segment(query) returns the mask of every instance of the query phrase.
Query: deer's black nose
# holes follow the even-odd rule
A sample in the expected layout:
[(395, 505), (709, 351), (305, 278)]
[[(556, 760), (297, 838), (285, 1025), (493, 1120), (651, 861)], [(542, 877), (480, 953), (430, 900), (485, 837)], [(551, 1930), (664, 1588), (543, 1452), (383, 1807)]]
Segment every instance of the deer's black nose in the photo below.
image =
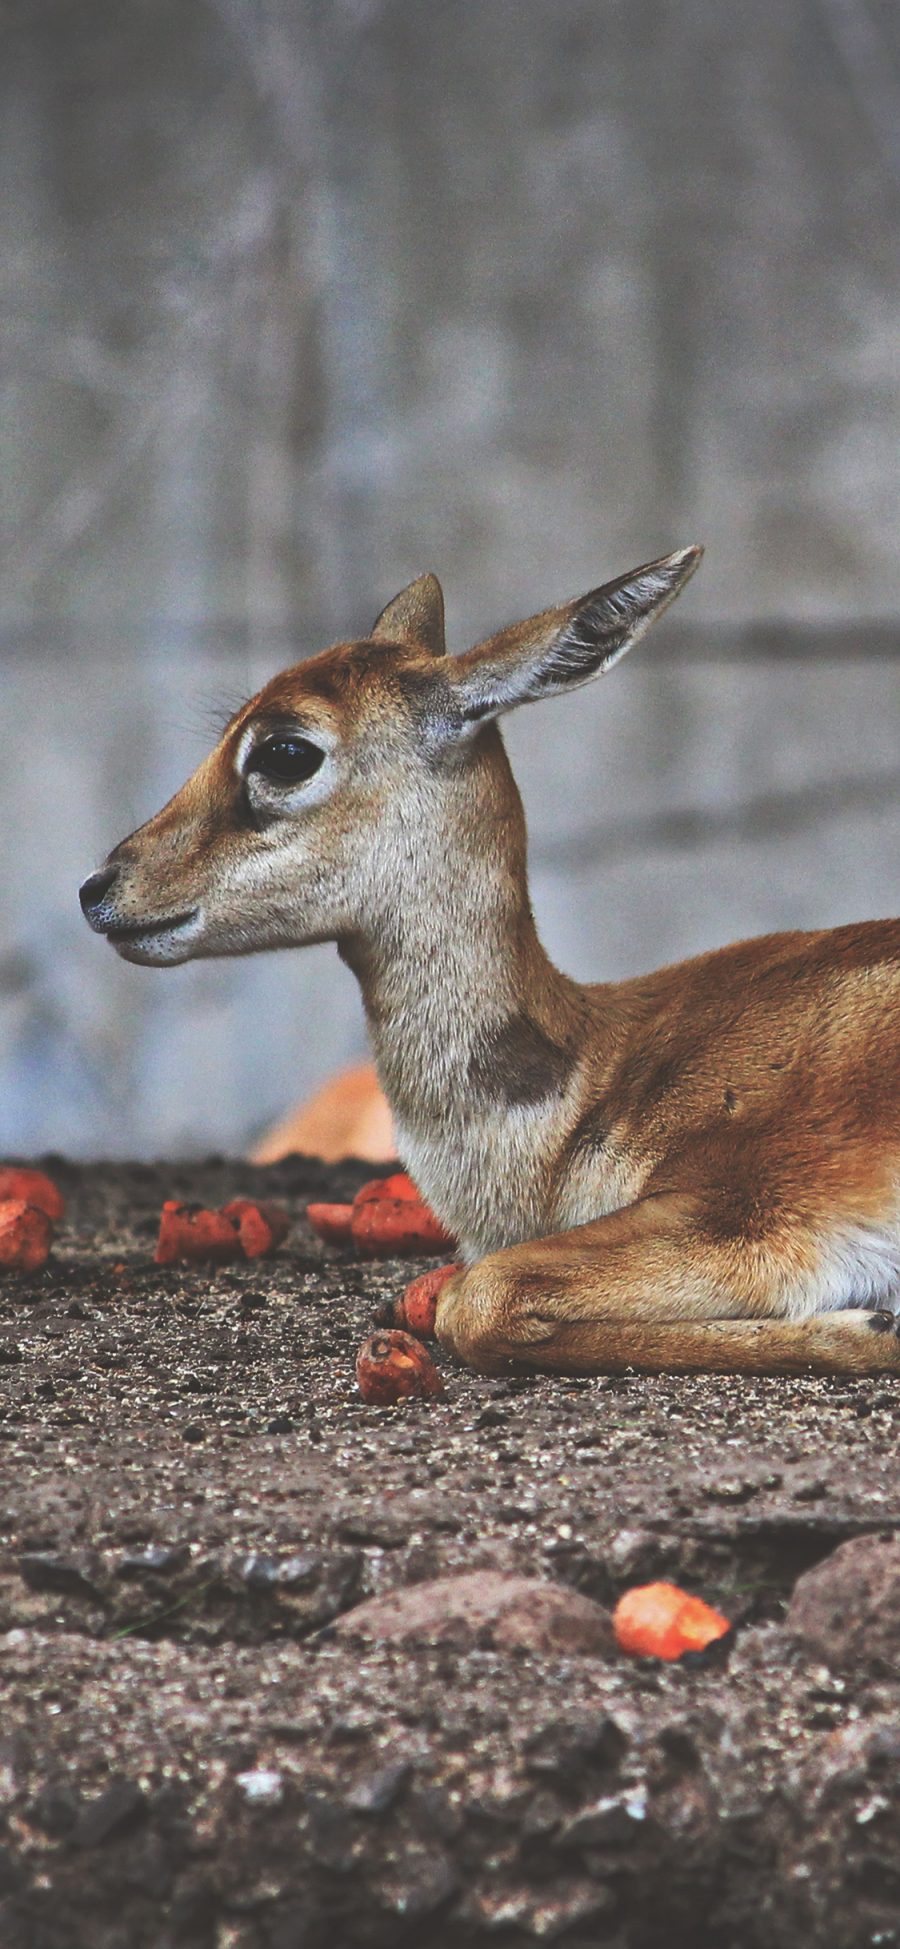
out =
[(83, 912), (89, 921), (96, 919), (104, 901), (111, 889), (118, 875), (118, 866), (109, 866), (91, 874), (80, 887), (79, 898)]

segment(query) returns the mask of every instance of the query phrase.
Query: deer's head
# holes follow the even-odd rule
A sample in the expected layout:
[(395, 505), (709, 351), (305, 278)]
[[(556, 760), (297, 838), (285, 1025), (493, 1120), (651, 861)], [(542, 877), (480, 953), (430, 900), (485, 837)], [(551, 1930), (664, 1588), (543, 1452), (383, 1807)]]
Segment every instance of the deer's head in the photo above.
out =
[(118, 845), (80, 890), (85, 917), (128, 961), (169, 966), (191, 958), (366, 936), (374, 927), (387, 926), (412, 876), (448, 857), (455, 844), (495, 846), (498, 818), (517, 828), (517, 803), (493, 720), (515, 705), (566, 691), (609, 669), (678, 593), (700, 560), (699, 548), (687, 548), (497, 634), (456, 659), (445, 652), (442, 591), (434, 575), (422, 576), (388, 605), (365, 640), (338, 645), (277, 676), (234, 716), (214, 751), (163, 809)]

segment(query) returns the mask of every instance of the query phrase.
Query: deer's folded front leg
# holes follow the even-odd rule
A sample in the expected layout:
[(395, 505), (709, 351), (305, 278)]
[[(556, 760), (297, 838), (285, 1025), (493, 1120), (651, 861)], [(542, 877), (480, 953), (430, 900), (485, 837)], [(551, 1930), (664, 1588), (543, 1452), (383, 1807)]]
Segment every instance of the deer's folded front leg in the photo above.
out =
[(773, 1246), (766, 1254), (705, 1237), (694, 1200), (671, 1194), (644, 1200), (567, 1233), (527, 1242), (491, 1255), (447, 1283), (438, 1300), (436, 1331), (440, 1344), (480, 1371), (498, 1373), (515, 1368), (568, 1373), (665, 1372), (900, 1374), (900, 1341), (893, 1315), (856, 1309), (787, 1317), (792, 1286)]

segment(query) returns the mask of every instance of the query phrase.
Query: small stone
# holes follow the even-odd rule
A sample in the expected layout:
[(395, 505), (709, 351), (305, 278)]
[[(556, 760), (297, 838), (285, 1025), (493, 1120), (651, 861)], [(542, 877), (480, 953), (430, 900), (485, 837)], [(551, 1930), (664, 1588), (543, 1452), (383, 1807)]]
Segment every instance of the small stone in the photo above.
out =
[(241, 1292), (238, 1303), (239, 1310), (249, 1312), (266, 1309), (269, 1300), (265, 1294), (257, 1290), (245, 1290)]
[(248, 1802), (253, 1805), (269, 1807), (278, 1805), (283, 1798), (284, 1784), (282, 1775), (275, 1770), (263, 1768), (258, 1768), (236, 1775), (236, 1782)]
[(102, 1601), (102, 1594), (85, 1569), (76, 1561), (45, 1552), (27, 1552), (19, 1558), (19, 1573), (26, 1584), (31, 1590), (88, 1598), (95, 1602)]
[(333, 1559), (325, 1559), (317, 1553), (307, 1551), (292, 1555), (279, 1561), (275, 1582), (283, 1589), (289, 1591), (302, 1591), (311, 1587), (325, 1575), (327, 1581), (331, 1574), (336, 1585), (340, 1586), (345, 1578), (350, 1581), (358, 1573), (359, 1561), (357, 1553), (338, 1553)]
[(609, 1614), (599, 1605), (570, 1588), (537, 1579), (484, 1570), (408, 1586), (362, 1604), (342, 1616), (333, 1627), (339, 1635), (388, 1642), (445, 1642), (501, 1649), (521, 1648), (553, 1654), (590, 1653), (609, 1656), (615, 1648)]
[(555, 1794), (545, 1790), (539, 1790), (526, 1805), (520, 1821), (520, 1831), (524, 1842), (535, 1839), (545, 1840), (557, 1831), (560, 1825), (561, 1815), (559, 1800)]
[(423, 1920), (436, 1912), (456, 1893), (459, 1886), (459, 1877), (450, 1859), (443, 1853), (432, 1848), (411, 1846), (387, 1870), (373, 1891), (380, 1906), (399, 1916), (413, 1920)]
[(149, 1545), (144, 1549), (128, 1553), (121, 1558), (116, 1568), (116, 1577), (123, 1579), (138, 1578), (146, 1574), (165, 1576), (184, 1566), (190, 1560), (190, 1546), (183, 1542), (175, 1545)]
[(560, 1830), (556, 1843), (560, 1848), (585, 1849), (608, 1845), (618, 1846), (631, 1844), (640, 1830), (640, 1826), (647, 1818), (646, 1796), (640, 1789), (624, 1795), (605, 1797), (575, 1814)]
[(865, 1535), (850, 1539), (797, 1579), (787, 1613), (786, 1628), (831, 1667), (895, 1675), (900, 1657), (900, 1538)]
[(78, 1818), (80, 1804), (76, 1796), (66, 1787), (60, 1784), (49, 1783), (39, 1791), (26, 1811), (26, 1818), (50, 1838), (60, 1839), (72, 1832)]
[(317, 1862), (339, 1874), (347, 1873), (352, 1867), (358, 1830), (355, 1822), (345, 1808), (337, 1805), (326, 1794), (313, 1790), (305, 1796), (306, 1816), (311, 1850)]
[(347, 1806), (357, 1813), (371, 1815), (378, 1815), (388, 1810), (393, 1804), (411, 1776), (412, 1768), (408, 1761), (400, 1761), (386, 1765), (358, 1783), (347, 1796)]
[(322, 1557), (312, 1551), (285, 1558), (279, 1558), (255, 1553), (244, 1559), (238, 1573), (250, 1589), (267, 1590), (279, 1588), (299, 1590), (312, 1587), (321, 1576), (323, 1564)]
[(276, 1558), (254, 1552), (242, 1561), (238, 1567), (238, 1573), (242, 1580), (251, 1590), (270, 1591), (277, 1582), (280, 1564)]
[(205, 1431), (202, 1425), (198, 1423), (189, 1423), (182, 1430), (182, 1439), (188, 1443), (195, 1444), (202, 1442), (205, 1437)]
[(815, 1477), (799, 1483), (793, 1488), (792, 1499), (796, 1502), (804, 1503), (818, 1500), (826, 1496), (828, 1491), (828, 1485), (822, 1477)]
[(427, 1784), (410, 1790), (410, 1799), (416, 1824), (430, 1836), (442, 1841), (453, 1841), (457, 1839), (466, 1824), (461, 1806), (456, 1804), (446, 1789)]
[(400, 1547), (407, 1540), (408, 1526), (397, 1518), (387, 1514), (380, 1515), (376, 1512), (365, 1512), (344, 1516), (336, 1524), (336, 1534), (345, 1541), (389, 1549)]
[(524, 1751), (529, 1772), (553, 1778), (560, 1777), (568, 1781), (579, 1768), (590, 1767), (617, 1770), (630, 1746), (629, 1736), (617, 1720), (606, 1712), (573, 1720), (555, 1721), (532, 1734), (525, 1742)]
[(88, 1849), (117, 1837), (136, 1824), (147, 1813), (147, 1802), (144, 1793), (136, 1783), (124, 1781), (111, 1785), (105, 1792), (85, 1806), (79, 1816), (71, 1835), (72, 1844), (79, 1848)]
[(509, 1411), (498, 1405), (489, 1404), (475, 1416), (475, 1427), (481, 1429), (505, 1425), (509, 1419)]
[(269, 1593), (280, 1598), (295, 1634), (302, 1635), (326, 1626), (353, 1601), (358, 1586), (362, 1563), (360, 1551), (337, 1551), (330, 1552), (302, 1552), (280, 1559), (257, 1553), (242, 1559), (237, 1566), (237, 1574), (250, 1589)]
[(655, 1573), (662, 1554), (660, 1537), (654, 1532), (637, 1528), (623, 1528), (612, 1536), (604, 1553), (604, 1560), (615, 1577), (629, 1583), (649, 1580)]
[(677, 1721), (671, 1721), (661, 1727), (659, 1733), (659, 1745), (669, 1762), (684, 1771), (694, 1771), (701, 1766), (701, 1754), (695, 1735), (688, 1725)]
[(747, 1477), (726, 1477), (712, 1482), (706, 1487), (704, 1492), (708, 1500), (725, 1504), (740, 1505), (749, 1502), (759, 1492), (760, 1482)]
[[(588, 1878), (536, 1891), (531, 1884), (512, 1888), (505, 1879), (500, 1888), (472, 1890), (464, 1906), (465, 1921), (473, 1927), (473, 1939), (480, 1939), (484, 1930), (505, 1940), (511, 1930), (517, 1943), (525, 1936), (539, 1941), (550, 1942), (569, 1936), (577, 1928), (579, 1944), (592, 1945), (609, 1940), (608, 1924), (604, 1924), (601, 1936), (582, 1934), (580, 1926), (602, 1916), (608, 1917), (616, 1905), (616, 1897), (611, 1890)], [(621, 1945), (623, 1939), (617, 1935), (614, 1940)]]

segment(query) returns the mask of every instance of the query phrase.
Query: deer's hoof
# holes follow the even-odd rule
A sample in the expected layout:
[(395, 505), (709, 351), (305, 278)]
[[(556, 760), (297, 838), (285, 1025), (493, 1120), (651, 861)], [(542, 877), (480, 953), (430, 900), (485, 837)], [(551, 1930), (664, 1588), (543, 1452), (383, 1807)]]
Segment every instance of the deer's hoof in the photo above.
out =
[(896, 1337), (900, 1339), (900, 1317), (889, 1309), (880, 1308), (871, 1312), (868, 1317), (868, 1325), (871, 1330), (880, 1334), (891, 1333)]

